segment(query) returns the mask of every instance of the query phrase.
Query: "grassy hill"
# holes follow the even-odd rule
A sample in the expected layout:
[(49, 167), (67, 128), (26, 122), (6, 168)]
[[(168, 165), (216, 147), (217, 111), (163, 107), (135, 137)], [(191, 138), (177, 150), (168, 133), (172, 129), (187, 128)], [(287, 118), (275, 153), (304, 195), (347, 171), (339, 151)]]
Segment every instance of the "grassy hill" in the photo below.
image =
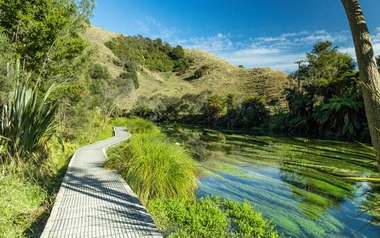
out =
[[(140, 87), (133, 92), (128, 98), (124, 100), (124, 107), (130, 107), (137, 100), (138, 96), (145, 96), (149, 97), (158, 94), (180, 97), (187, 93), (191, 93), (196, 94), (209, 89), (214, 94), (224, 96), (230, 93), (234, 93), (238, 95), (257, 95), (264, 96), (267, 102), (273, 99), (279, 99), (283, 97), (282, 93), (284, 88), (288, 81), (286, 72), (273, 70), (269, 68), (262, 68), (244, 69), (231, 64), (221, 59), (210, 53), (201, 50), (185, 49), (186, 56), (194, 60), (190, 68), (186, 70), (184, 74), (179, 76), (171, 72), (153, 72), (141, 66), (139, 67), (138, 76)], [(116, 77), (123, 71), (122, 67), (116, 65), (114, 62), (118, 58), (103, 44), (120, 34), (108, 31), (92, 25), (87, 31), (85, 36), (89, 41), (98, 51), (98, 55), (95, 60), (107, 67), (112, 77)], [(201, 78), (194, 78), (195, 71), (203, 66), (207, 66), (208, 70)]]

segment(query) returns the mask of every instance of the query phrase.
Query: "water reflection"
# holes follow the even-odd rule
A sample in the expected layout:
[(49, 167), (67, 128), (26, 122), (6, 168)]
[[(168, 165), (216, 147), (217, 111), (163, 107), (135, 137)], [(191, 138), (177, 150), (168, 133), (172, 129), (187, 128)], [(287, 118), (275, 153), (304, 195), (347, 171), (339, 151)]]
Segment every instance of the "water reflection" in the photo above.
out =
[[(297, 237), (378, 237), (379, 231), (378, 227), (370, 227), (355, 235), (355, 232), (371, 220), (371, 216), (364, 214), (352, 221), (350, 220), (361, 212), (358, 208), (365, 198), (358, 196), (366, 188), (357, 186), (351, 183), (342, 187), (337, 187), (332, 191), (330, 191), (331, 187), (323, 180), (316, 182), (315, 175), (319, 174), (312, 171), (308, 171), (309, 176), (303, 171), (291, 170), (284, 164), (278, 168), (274, 166), (261, 166), (253, 165), (249, 166), (245, 165), (236, 165), (236, 169), (245, 176), (230, 175), (232, 173), (225, 173), (214, 170), (219, 176), (207, 176), (200, 178), (200, 187), (198, 193), (200, 197), (206, 194), (212, 194), (242, 202), (247, 199), (256, 206), (256, 210), (263, 213), (264, 218), (272, 219), (277, 226), (278, 230), (286, 236)], [(334, 178), (338, 181), (332, 181), (333, 184), (339, 184), (347, 181), (339, 181), (340, 178)]]
[[(320, 172), (315, 170), (298, 166), (295, 168), (284, 161), (281, 165), (279, 172), (279, 176), (282, 181), (284, 181), (285, 186), (289, 187), (292, 191), (292, 196), (299, 201), (298, 208), (309, 218), (316, 220), (326, 213), (327, 209), (332, 208), (337, 208), (345, 202), (346, 198), (354, 198), (355, 194), (358, 189), (354, 184), (347, 183), (344, 179), (340, 177), (324, 174), (324, 177), (318, 176)], [(333, 181), (337, 184), (341, 184), (346, 183), (345, 187), (334, 186)]]

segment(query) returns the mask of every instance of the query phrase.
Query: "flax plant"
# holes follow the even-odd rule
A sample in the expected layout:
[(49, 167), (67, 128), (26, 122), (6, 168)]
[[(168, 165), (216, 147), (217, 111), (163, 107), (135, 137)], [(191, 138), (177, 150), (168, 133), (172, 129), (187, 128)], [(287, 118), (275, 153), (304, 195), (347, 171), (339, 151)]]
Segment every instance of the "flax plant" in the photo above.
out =
[(7, 76), (12, 78), (13, 84), (13, 88), (10, 93), (8, 101), (1, 106), (0, 141), (0, 147), (6, 148), (6, 153), (1, 153), (0, 162), (4, 165), (10, 165), (17, 168), (24, 166), (26, 163), (31, 162), (36, 165), (41, 163), (41, 153), (46, 149), (46, 143), (55, 133), (57, 125), (55, 121), (55, 114), (58, 104), (54, 101), (50, 101), (48, 98), (55, 86), (52, 86), (44, 93), (40, 96), (37, 90), (33, 90), (28, 86), (31, 78), (31, 74), (22, 75), (20, 68), (20, 61), (18, 60), (12, 64), (8, 64), (7, 71)]

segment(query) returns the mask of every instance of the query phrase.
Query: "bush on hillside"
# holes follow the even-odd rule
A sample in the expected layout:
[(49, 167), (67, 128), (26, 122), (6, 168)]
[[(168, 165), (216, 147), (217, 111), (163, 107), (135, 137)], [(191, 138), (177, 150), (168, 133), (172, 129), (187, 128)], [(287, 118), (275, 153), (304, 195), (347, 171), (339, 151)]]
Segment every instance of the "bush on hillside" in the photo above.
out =
[(204, 76), (209, 68), (209, 67), (205, 65), (195, 71), (195, 76), (196, 78), (200, 78), (200, 77)]
[(133, 84), (135, 89), (139, 88), (139, 82), (137, 76), (135, 72), (123, 72), (119, 75), (119, 79), (120, 78), (128, 80), (131, 80)]
[(137, 71), (137, 67), (135, 63), (129, 60), (127, 60), (124, 64), (124, 69), (125, 71), (135, 73)]
[[(185, 53), (182, 47), (178, 45), (174, 48), (166, 42), (162, 42), (160, 38), (153, 40), (149, 38), (139, 35), (135, 36), (119, 36), (104, 44), (123, 62), (128, 61), (132, 62), (136, 65), (141, 65), (151, 70), (164, 72), (176, 70), (177, 72), (186, 70), (190, 66), (189, 62), (191, 61), (186, 58)], [(131, 71), (124, 65), (126, 71)]]
[(89, 72), (89, 76), (93, 79), (109, 79), (110, 77), (110, 75), (106, 66), (104, 66), (98, 63), (95, 63), (91, 65), (88, 74)]

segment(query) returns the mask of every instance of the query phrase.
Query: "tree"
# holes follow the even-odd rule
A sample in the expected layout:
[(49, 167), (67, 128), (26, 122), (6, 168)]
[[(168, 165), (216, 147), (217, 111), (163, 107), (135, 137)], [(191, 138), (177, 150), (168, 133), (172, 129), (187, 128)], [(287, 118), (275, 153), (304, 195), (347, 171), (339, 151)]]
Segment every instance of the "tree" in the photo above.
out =
[(80, 56), (86, 48), (87, 44), (80, 35), (88, 24), (95, 4), (94, 0), (15, 0), (11, 1), (0, 1), (0, 28), (13, 43), (15, 51), (23, 61), (23, 66), (28, 70), (40, 75), (51, 74), (57, 75), (74, 73), (84, 67), (74, 67), (81, 64)]
[(363, 13), (358, 0), (341, 0), (347, 15), (353, 38), (360, 77), (362, 81), (362, 89), (366, 113), (372, 144), (376, 152), (376, 158), (379, 172), (380, 174), (380, 134), (378, 130), (380, 129), (380, 98), (377, 97), (373, 91), (380, 92), (380, 75), (379, 75), (370, 35)]
[(314, 45), (311, 53), (307, 53), (307, 60), (309, 64), (307, 70), (308, 77), (319, 79), (320, 78), (335, 78), (340, 77), (342, 73), (353, 70), (355, 66), (354, 62), (351, 56), (347, 54), (339, 52), (337, 46), (333, 47), (332, 42), (328, 41), (323, 41), (325, 42), (320, 42)]

